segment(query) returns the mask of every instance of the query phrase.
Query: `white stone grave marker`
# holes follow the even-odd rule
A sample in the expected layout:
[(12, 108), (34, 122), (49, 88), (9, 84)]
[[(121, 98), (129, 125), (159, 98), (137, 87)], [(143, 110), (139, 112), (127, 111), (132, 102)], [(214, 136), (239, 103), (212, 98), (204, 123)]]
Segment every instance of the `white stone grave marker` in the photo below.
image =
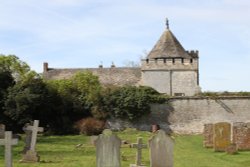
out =
[(4, 153), (5, 159), (5, 167), (12, 167), (12, 145), (17, 145), (18, 141), (18, 139), (12, 139), (12, 132), (10, 131), (6, 131), (5, 133), (5, 137), (4, 139), (0, 139), (0, 145), (4, 145), (5, 147), (5, 155)]

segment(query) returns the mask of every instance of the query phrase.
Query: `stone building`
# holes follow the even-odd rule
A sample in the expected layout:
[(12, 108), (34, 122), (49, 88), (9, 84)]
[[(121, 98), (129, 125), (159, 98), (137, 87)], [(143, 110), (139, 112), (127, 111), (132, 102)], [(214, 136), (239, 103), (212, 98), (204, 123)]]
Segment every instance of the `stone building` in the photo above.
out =
[(45, 79), (65, 79), (69, 78), (77, 72), (82, 71), (91, 71), (93, 74), (98, 76), (100, 81), (104, 85), (115, 85), (119, 86), (128, 85), (140, 85), (153, 87), (155, 89), (159, 92), (168, 94), (172, 96), (192, 96), (200, 92), (199, 81), (199, 60), (198, 51), (186, 51), (174, 35), (169, 28), (168, 19), (166, 25), (166, 29), (161, 36), (149, 54), (148, 54), (146, 59), (141, 60), (141, 68), (117, 67), (113, 65), (109, 68), (104, 68), (101, 66), (98, 68), (65, 69), (51, 68), (48, 67), (48, 63), (44, 63), (44, 69), (43, 74)]

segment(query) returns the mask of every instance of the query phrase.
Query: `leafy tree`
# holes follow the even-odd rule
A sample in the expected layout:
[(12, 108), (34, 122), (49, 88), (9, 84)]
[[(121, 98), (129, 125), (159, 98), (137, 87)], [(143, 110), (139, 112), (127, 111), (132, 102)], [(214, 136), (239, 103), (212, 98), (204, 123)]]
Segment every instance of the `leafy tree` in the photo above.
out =
[(0, 56), (0, 68), (5, 71), (10, 71), (12, 75), (15, 80), (16, 81), (20, 81), (24, 79), (30, 75), (30, 73), (33, 73), (34, 75), (34, 72), (30, 70), (30, 68), (27, 63), (24, 62), (20, 60), (17, 56), (13, 55), (7, 55), (9, 56), (1, 55)]
[(8, 127), (15, 131), (18, 131), (19, 127), (23, 124), (29, 121), (33, 118), (32, 112), (36, 110), (31, 110), (32, 108), (36, 108), (35, 106), (44, 101), (38, 98), (40, 97), (43, 90), (41, 90), (42, 81), (39, 75), (33, 71), (31, 71), (29, 66), (25, 62), (21, 61), (17, 56), (11, 55), (6, 56), (4, 55), (0, 55), (0, 112), (1, 116), (0, 121), (5, 123)]
[(4, 105), (5, 115), (9, 117), (12, 121), (12, 125), (11, 126), (17, 131), (21, 131), (20, 127), (22, 127), (22, 125), (35, 119), (38, 119), (42, 121), (48, 119), (44, 115), (46, 112), (48, 104), (47, 103), (48, 91), (46, 90), (46, 86), (43, 82), (41, 78), (30, 79), (29, 82), (25, 82), (19, 83), (8, 89), (8, 93), (6, 97), (5, 96), (5, 101)]
[(121, 87), (107, 90), (106, 94), (103, 98), (103, 102), (105, 107), (102, 109), (109, 113), (113, 116), (117, 118), (127, 119), (132, 121), (144, 115), (146, 115), (150, 113), (150, 104), (156, 102), (163, 102), (165, 98), (161, 97), (159, 93), (153, 89), (154, 88), (139, 86), (141, 87), (129, 86), (124, 86), (126, 87)]
[(98, 77), (94, 76), (91, 72), (80, 72), (76, 74), (70, 79), (66, 80), (53, 80), (47, 81), (47, 85), (50, 92), (55, 92), (60, 100), (57, 101), (59, 107), (56, 109), (57, 117), (55, 122), (60, 130), (64, 125), (64, 132), (72, 132), (72, 128), (74, 123), (79, 119), (87, 117), (92, 116), (91, 111), (97, 100), (101, 89), (101, 86), (99, 82)]
[(0, 122), (6, 124), (7, 124), (8, 120), (9, 119), (5, 116), (3, 106), (4, 108), (4, 97), (5, 97), (7, 93), (7, 89), (12, 86), (14, 85), (14, 80), (12, 76), (10, 71), (5, 71), (7, 70), (0, 69)]

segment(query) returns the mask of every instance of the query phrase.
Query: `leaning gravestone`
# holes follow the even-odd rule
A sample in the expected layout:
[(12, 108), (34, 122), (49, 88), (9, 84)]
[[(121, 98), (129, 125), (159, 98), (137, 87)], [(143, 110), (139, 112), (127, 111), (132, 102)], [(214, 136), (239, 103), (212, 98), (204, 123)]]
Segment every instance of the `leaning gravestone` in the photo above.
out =
[(4, 124), (0, 124), (0, 139), (3, 139), (4, 138), (5, 130), (5, 125)]
[(35, 147), (37, 139), (37, 133), (39, 132), (43, 132), (43, 128), (42, 127), (38, 127), (39, 125), (39, 121), (37, 120), (35, 120), (33, 124), (33, 126), (28, 126), (27, 129), (28, 130), (32, 131), (32, 135), (31, 140), (30, 149), (23, 155), (23, 159), (19, 161), (22, 162), (37, 162), (41, 159), (40, 158), (35, 150)]
[(30, 123), (26, 123), (24, 127), (23, 126), (23, 130), (25, 133), (25, 143), (22, 153), (25, 154), (29, 149), (30, 151), (31, 143), (32, 135), (32, 131), (30, 130), (28, 130), (28, 128), (30, 125)]
[(239, 151), (240, 150), (250, 150), (250, 122), (246, 123), (241, 122), (237, 122), (233, 124), (233, 143), (235, 143)]
[(116, 135), (112, 134), (112, 131), (108, 129), (105, 129), (102, 134), (100, 134), (98, 138), (95, 143), (96, 143), (96, 161), (97, 167), (119, 167), (121, 166), (120, 161), (120, 151), (121, 141)]
[(150, 167), (173, 167), (173, 156), (174, 142), (172, 138), (166, 134), (163, 130), (159, 130), (156, 135), (155, 135), (149, 140), (150, 154)]
[(231, 124), (226, 122), (222, 122), (214, 124), (214, 151), (226, 151), (227, 147), (231, 144)]
[(136, 162), (135, 164), (131, 164), (130, 167), (146, 167), (141, 164), (142, 154), (142, 150), (143, 148), (147, 148), (147, 145), (145, 144), (143, 144), (142, 139), (143, 138), (139, 137), (137, 139), (137, 143), (135, 143), (131, 144), (131, 148), (135, 148), (137, 149), (136, 158)]
[(5, 155), (4, 153), (5, 159), (5, 167), (12, 167), (12, 145), (17, 145), (18, 141), (18, 139), (12, 139), (12, 132), (10, 131), (6, 131), (5, 133), (5, 137), (4, 139), (0, 139), (0, 145), (4, 145), (5, 147)]
[(213, 146), (213, 124), (211, 123), (209, 124), (204, 124), (203, 138), (204, 136), (203, 146), (207, 148), (212, 148)]

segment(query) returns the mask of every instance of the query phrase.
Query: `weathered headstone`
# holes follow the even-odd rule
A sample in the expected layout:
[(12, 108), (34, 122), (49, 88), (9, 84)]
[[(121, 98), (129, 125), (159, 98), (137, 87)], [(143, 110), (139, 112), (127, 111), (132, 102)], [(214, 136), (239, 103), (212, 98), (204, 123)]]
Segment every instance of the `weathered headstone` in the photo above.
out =
[(5, 147), (5, 167), (12, 167), (12, 145), (16, 145), (18, 143), (18, 139), (13, 139), (12, 136), (12, 132), (10, 131), (6, 131), (5, 133), (5, 137), (4, 139), (0, 139), (0, 145), (4, 145)]
[(37, 133), (39, 132), (43, 132), (43, 128), (41, 127), (39, 127), (39, 121), (37, 120), (35, 120), (33, 124), (33, 126), (29, 126), (25, 129), (32, 131), (32, 135), (31, 140), (30, 149), (27, 151), (26, 152), (23, 156), (23, 159), (19, 162), (37, 162), (41, 159), (40, 158), (35, 150), (35, 147), (37, 139)]
[(227, 154), (228, 154), (232, 155), (237, 153), (238, 150), (236, 144), (230, 144), (226, 149)]
[(233, 144), (234, 142), (237, 146), (238, 150), (250, 150), (250, 122), (246, 123), (241, 122), (237, 122), (233, 124)]
[(95, 143), (96, 143), (96, 161), (97, 167), (119, 167), (121, 166), (120, 161), (120, 152), (121, 140), (114, 134), (112, 134), (112, 131), (108, 129), (105, 129), (102, 134), (100, 134), (98, 138)]
[(141, 164), (142, 154), (142, 150), (143, 148), (147, 148), (147, 145), (145, 144), (143, 144), (142, 139), (143, 138), (139, 137), (137, 139), (137, 143), (135, 143), (131, 144), (131, 148), (136, 148), (137, 150), (136, 156), (136, 160), (135, 164), (131, 164), (130, 167), (146, 167)]
[(95, 143), (98, 138), (99, 137), (94, 135), (90, 137), (90, 143), (93, 145), (95, 145)]
[(3, 139), (4, 137), (5, 129), (5, 125), (4, 124), (0, 124), (0, 139)]
[(150, 167), (173, 167), (173, 156), (174, 142), (172, 138), (166, 134), (163, 130), (159, 130), (156, 135), (155, 135), (149, 140), (150, 154)]
[(26, 123), (24, 127), (23, 126), (23, 130), (25, 133), (25, 143), (22, 153), (24, 154), (29, 150), (30, 150), (32, 135), (32, 131), (27, 129), (30, 125), (30, 123)]
[(207, 148), (212, 148), (213, 146), (213, 124), (211, 123), (209, 124), (204, 124), (203, 138), (204, 136), (203, 146)]
[(231, 143), (231, 124), (226, 122), (222, 122), (214, 124), (214, 151), (226, 151), (226, 149)]

